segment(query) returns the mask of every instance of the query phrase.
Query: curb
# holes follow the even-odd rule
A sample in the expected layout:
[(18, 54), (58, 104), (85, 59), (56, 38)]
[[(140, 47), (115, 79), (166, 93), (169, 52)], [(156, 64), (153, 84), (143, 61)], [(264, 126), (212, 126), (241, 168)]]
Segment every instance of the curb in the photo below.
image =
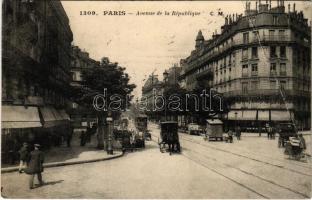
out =
[[(109, 160), (121, 157), (124, 155), (124, 152), (121, 152), (121, 154), (114, 156), (103, 158), (94, 159), (86, 160), (75, 161), (63, 162), (59, 162), (47, 163), (43, 165), (44, 168), (48, 168), (64, 166), (71, 165), (82, 164), (86, 163), (97, 162), (102, 161)], [(8, 173), (18, 171), (19, 168), (17, 167), (10, 167), (12, 168), (7, 168), (1, 169), (1, 173)]]

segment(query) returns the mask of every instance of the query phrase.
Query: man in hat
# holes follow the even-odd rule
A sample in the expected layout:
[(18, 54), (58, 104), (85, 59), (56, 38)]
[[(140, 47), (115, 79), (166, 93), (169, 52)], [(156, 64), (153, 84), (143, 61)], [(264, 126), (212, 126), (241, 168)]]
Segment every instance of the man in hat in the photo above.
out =
[(24, 169), (27, 165), (28, 160), (29, 162), (29, 156), (28, 145), (25, 141), (23, 144), (23, 145), (19, 151), (20, 162), (19, 169), (19, 173), (22, 173)]
[(30, 161), (27, 170), (25, 170), (26, 173), (30, 175), (29, 182), (29, 188), (32, 189), (35, 187), (33, 185), (34, 177), (37, 173), (37, 177), (40, 185), (42, 185), (45, 183), (42, 181), (42, 177), (41, 173), (43, 172), (43, 168), (44, 156), (43, 152), (39, 150), (40, 146), (39, 144), (35, 144), (34, 147), (34, 152), (33, 150), (30, 154)]

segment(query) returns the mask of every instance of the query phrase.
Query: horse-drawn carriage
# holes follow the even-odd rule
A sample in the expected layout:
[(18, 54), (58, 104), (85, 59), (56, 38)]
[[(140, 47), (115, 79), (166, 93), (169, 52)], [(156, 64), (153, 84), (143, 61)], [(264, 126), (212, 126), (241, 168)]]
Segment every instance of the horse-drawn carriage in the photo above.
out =
[(174, 152), (181, 152), (181, 150), (178, 133), (178, 123), (173, 121), (167, 121), (161, 123), (161, 133), (160, 131), (161, 140), (160, 142), (158, 141), (160, 149), (160, 152), (163, 153), (167, 151), (169, 151), (170, 155)]

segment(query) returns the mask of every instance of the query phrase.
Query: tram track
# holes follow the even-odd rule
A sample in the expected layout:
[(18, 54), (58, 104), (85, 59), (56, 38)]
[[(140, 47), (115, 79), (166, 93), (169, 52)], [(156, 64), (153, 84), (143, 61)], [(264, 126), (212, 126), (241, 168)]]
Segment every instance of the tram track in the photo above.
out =
[[(210, 157), (205, 154), (201, 153), (197, 151), (189, 150), (196, 154), (200, 155), (205, 158), (215, 162), (218, 162), (223, 165), (227, 167), (232, 168), (241, 172), (245, 174), (256, 178), (266, 182), (284, 189), (302, 196), (302, 197), (307, 198), (311, 198), (305, 194), (301, 192), (299, 192), (289, 187), (287, 187), (277, 183), (276, 182), (262, 177), (255, 174), (242, 169), (229, 164), (223, 163), (222, 161), (222, 163), (216, 159), (212, 157)], [(262, 196), (265, 198), (268, 198), (264, 195), (260, 194)], [(187, 157), (184, 153), (183, 156)], [(189, 156), (188, 158), (190, 159)], [(260, 193), (256, 193), (258, 194)]]
[[(183, 137), (181, 138), (186, 141), (192, 142), (200, 145), (206, 148), (210, 148), (213, 149), (227, 153), (237, 156), (246, 158), (254, 161), (263, 163), (267, 165), (269, 165), (287, 170), (291, 171), (295, 173), (312, 177), (312, 174), (305, 173), (300, 171), (289, 168), (289, 167), (276, 164), (273, 164), (274, 160), (275, 161), (283, 162), (285, 160), (278, 159), (274, 159), (271, 157), (264, 155), (265, 158), (273, 162), (264, 161), (256, 158), (254, 158), (244, 155), (230, 151), (220, 148), (212, 146), (208, 144), (203, 145), (202, 143), (192, 140), (194, 139), (190, 140), (187, 136), (190, 136), (184, 133), (179, 133), (179, 135)], [(307, 169), (311, 171), (312, 173), (312, 167), (304, 165), (292, 163), (286, 163), (289, 165)], [(154, 126), (154, 128), (157, 128), (157, 126)]]
[[(252, 158), (248, 156), (240, 154), (223, 149), (215, 147), (208, 145), (204, 145), (199, 142), (187, 139), (183, 135), (182, 139), (185, 141), (191, 142), (202, 146), (206, 148), (208, 148), (220, 151), (233, 155), (240, 157), (241, 157), (252, 160), (258, 162), (268, 165), (270, 165), (279, 168), (283, 169), (296, 173), (307, 176), (312, 177), (312, 175), (310, 174), (309, 174), (295, 170), (285, 166), (274, 164), (269, 162), (254, 158)], [(311, 169), (312, 168), (300, 165), (292, 164), (291, 165), (302, 167), (307, 169)]]
[[(188, 148), (182, 147), (182, 157), (183, 156), (196, 163), (217, 174), (231, 181), (252, 192), (260, 196), (260, 197), (268, 199), (275, 195), (272, 194), (271, 188), (288, 193), (293, 196), (303, 198), (311, 198), (307, 194), (300, 192), (289, 187), (284, 185), (282, 185), (273, 180), (270, 180), (264, 177), (262, 177), (253, 173), (229, 164), (223, 162), (206, 154)], [(270, 188), (266, 189), (261, 188), (259, 192), (257, 187), (251, 183), (245, 181), (238, 178), (238, 179), (229, 174), (222, 172), (222, 168), (227, 168), (231, 171), (235, 170), (240, 173), (246, 175), (244, 176), (249, 176), (248, 180), (254, 180), (255, 182), (265, 184), (264, 188)], [(207, 147), (208, 146), (181, 137), (182, 140), (190, 143), (194, 143), (208, 149), (212, 149), (223, 152), (228, 153), (233, 153), (223, 150), (223, 149)], [(251, 158), (247, 156), (243, 156), (238, 154), (240, 156), (263, 164), (268, 165), (275, 167), (282, 168), (276, 165)], [(284, 169), (290, 171), (288, 172), (304, 175), (306, 176), (308, 174), (297, 172), (299, 171), (283, 168)], [(158, 136), (153, 135), (154, 139), (151, 139), (157, 143)], [(184, 149), (190, 150), (187, 152), (191, 152), (192, 156), (188, 155), (190, 153), (185, 153), (183, 150)], [(220, 169), (212, 167), (214, 164), (220, 165)], [(237, 154), (232, 154), (236, 156)], [(276, 198), (275, 196), (271, 198)]]

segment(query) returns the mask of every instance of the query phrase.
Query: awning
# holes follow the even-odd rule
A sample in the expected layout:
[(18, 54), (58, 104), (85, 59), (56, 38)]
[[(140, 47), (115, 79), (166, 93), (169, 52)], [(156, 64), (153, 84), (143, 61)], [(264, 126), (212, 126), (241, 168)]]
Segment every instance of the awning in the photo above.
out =
[(256, 111), (254, 110), (245, 110), (241, 111), (241, 110), (239, 111), (230, 111), (228, 114), (228, 120), (256, 120)]
[(269, 111), (266, 111), (258, 110), (258, 120), (261, 121), (269, 121)]
[(55, 108), (49, 107), (41, 107), (40, 110), (41, 113), (43, 118), (44, 123), (43, 124), (44, 126), (43, 127), (47, 128), (57, 126), (58, 124), (57, 120), (54, 114), (54, 110), (53, 109)]
[(291, 121), (291, 116), (289, 111), (271, 111), (271, 120), (274, 121)]
[(242, 118), (239, 120), (256, 120), (256, 110), (244, 110), (242, 113)]
[(5, 129), (14, 128), (27, 128), (42, 127), (40, 120), (38, 109), (37, 107), (31, 107), (17, 106), (9, 105), (11, 106), (3, 105), (1, 111), (2, 117), (1, 121), (2, 123), (1, 128), (7, 128)]
[(52, 111), (55, 117), (56, 121), (62, 121), (63, 119), (61, 114), (54, 108), (52, 108)]
[(242, 116), (242, 111), (232, 111), (228, 112), (228, 120), (240, 120)]

